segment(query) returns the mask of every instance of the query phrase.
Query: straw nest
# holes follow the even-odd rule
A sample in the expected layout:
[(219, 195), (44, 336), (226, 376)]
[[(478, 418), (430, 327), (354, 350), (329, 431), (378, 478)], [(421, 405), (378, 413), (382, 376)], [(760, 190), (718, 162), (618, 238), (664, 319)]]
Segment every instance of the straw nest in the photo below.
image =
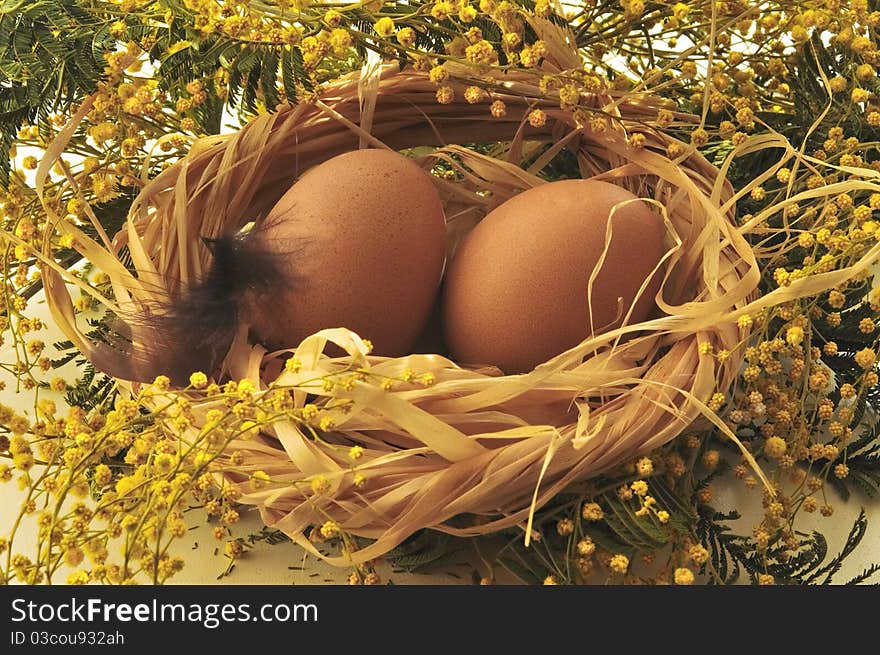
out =
[[(651, 201), (666, 218), (668, 250), (658, 272), (664, 279), (656, 301), (664, 316), (595, 336), (522, 375), (503, 375), (496, 369), (468, 370), (438, 353), (389, 358), (370, 355), (359, 336), (343, 328), (325, 330), (304, 340), (292, 353), (302, 364), (296, 373), (280, 365), (289, 352), (271, 353), (239, 336), (217, 375), (256, 380), (261, 389), (290, 385), (295, 408), (312, 403), (334, 426), (322, 432), (291, 418), (266, 425), (258, 437), (231, 443), (236, 465), (226, 464), (224, 477), (240, 487), (240, 503), (258, 506), (263, 520), (317, 554), (305, 533), (331, 519), (345, 532), (367, 538), (370, 544), (346, 557), (328, 558), (340, 566), (382, 555), (420, 528), (429, 528), (467, 537), (521, 525), (529, 535), (532, 513), (564, 489), (664, 445), (703, 417), (736, 438), (705, 405), (712, 393), (729, 390), (741, 366), (745, 333), (737, 327), (737, 316), (761, 307), (757, 291), (760, 273), (754, 252), (733, 220), (734, 195), (721, 173), (688, 145), (674, 162), (667, 155), (670, 138), (648, 126), (658, 106), (646, 96), (595, 95), (589, 105), (610, 117), (604, 132), (577, 125), (571, 112), (544, 98), (533, 75), (509, 74), (492, 80), (492, 98), (506, 103), (506, 116), (492, 119), (485, 102), (439, 104), (426, 74), (378, 66), (328, 85), (318, 96), (255, 118), (235, 134), (203, 139), (180, 161), (145, 184), (121, 233), (98, 244), (77, 231), (78, 246), (113, 282), (115, 300), (102, 300), (123, 317), (129, 307), (175, 297), (181, 286), (200, 277), (211, 263), (200, 237), (217, 235), (263, 217), (301, 172), (337, 154), (362, 146), (409, 149), (427, 170), (442, 160), (459, 174), (454, 179), (434, 177), (447, 211), (449, 251), (485, 213), (520, 191), (545, 182), (537, 174), (561, 148), (575, 153), (582, 177), (612, 181)], [(89, 342), (76, 325), (68, 293), (58, 274), (46, 272), (47, 295), (56, 320), (88, 357), (101, 358), (101, 345)], [(489, 157), (459, 145), (474, 142), (499, 142), (501, 157)], [(543, 108), (549, 119), (541, 128), (530, 127), (525, 118), (533, 108)], [(523, 169), (535, 143), (550, 144), (550, 149)], [(700, 349), (704, 343), (732, 354), (724, 362)], [(564, 49), (558, 48), (548, 64), (567, 69)], [(268, 473), (272, 482), (255, 486), (249, 475), (258, 470)], [(128, 272), (118, 258), (126, 248), (138, 274)], [(330, 342), (344, 349), (345, 356), (331, 356), (323, 351)], [(356, 462), (347, 455), (352, 444), (364, 447)], [(636, 133), (645, 135), (644, 148), (629, 145)], [(389, 390), (374, 382), (385, 377), (398, 380)], [(194, 406), (201, 421), (211, 403)], [(433, 374), (433, 385), (418, 383), (424, 373)]]

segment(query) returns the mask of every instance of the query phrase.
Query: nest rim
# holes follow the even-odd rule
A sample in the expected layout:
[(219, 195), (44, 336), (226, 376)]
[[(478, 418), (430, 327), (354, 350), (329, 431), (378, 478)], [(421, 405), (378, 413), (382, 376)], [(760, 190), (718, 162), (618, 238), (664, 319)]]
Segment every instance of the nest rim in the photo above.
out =
[[(205, 138), (182, 160), (148, 182), (132, 205), (127, 224), (111, 243), (114, 257), (127, 247), (140, 264), (141, 280), (163, 283), (171, 296), (175, 285), (200, 276), (209, 266), (209, 253), (199, 246), (201, 237), (211, 237), (266, 213), (274, 202), (264, 190), (278, 185), (277, 174), (291, 160), (300, 172), (350, 146), (396, 146), (405, 136), (408, 148), (433, 146), (431, 136), (508, 131), (512, 153), (539, 136), (554, 145), (576, 143), (580, 170), (594, 172), (591, 178), (615, 181), (640, 196), (649, 189), (666, 208), (666, 223), (688, 228), (668, 266), (713, 277), (714, 289), (698, 286), (691, 298), (680, 297), (689, 280), (666, 273), (657, 298), (666, 314), (648, 324), (658, 334), (630, 341), (601, 361), (612, 373), (589, 370), (601, 356), (583, 357), (600, 342), (624, 334), (629, 327), (587, 341), (525, 374), (503, 376), (463, 370), (450, 360), (434, 356), (387, 358), (368, 356), (357, 335), (332, 330), (314, 335), (289, 352), (317, 366), (326, 343), (335, 341), (355, 360), (373, 367), (402, 368), (416, 361), (438, 372), (438, 383), (456, 389), (450, 397), (421, 399), (418, 412), (441, 415), (515, 406), (525, 398), (536, 397), (536, 414), (558, 390), (609, 386), (610, 401), (576, 403), (578, 417), (568, 422), (529, 421), (536, 433), (511, 438), (507, 444), (486, 449), (487, 440), (466, 435), (454, 448), (424, 441), (436, 468), (417, 472), (410, 483), (424, 476), (422, 487), (400, 500), (398, 483), (388, 484), (384, 496), (357, 492), (350, 473), (336, 465), (333, 493), (321, 500), (274, 488), (256, 490), (247, 479), (248, 470), (284, 470), (287, 461), (302, 474), (308, 473), (277, 433), (255, 445), (237, 444), (251, 455), (251, 461), (230, 477), (243, 491), (240, 502), (259, 506), (265, 524), (279, 528), (317, 555), (303, 532), (321, 516), (331, 515), (341, 528), (376, 541), (355, 555), (359, 562), (381, 555), (421, 527), (466, 536), (530, 522), (533, 512), (574, 481), (589, 478), (667, 443), (704, 415), (709, 392), (732, 385), (743, 357), (735, 347), (743, 338), (734, 316), (757, 297), (756, 263), (732, 220), (731, 189), (705, 157), (644, 123), (645, 116), (657, 108), (646, 97), (593, 96), (590, 106), (611, 117), (607, 132), (592, 132), (575, 123), (571, 113), (543, 99), (528, 77), (505, 81), (508, 92), (494, 95), (508, 106), (502, 121), (487, 121), (487, 105), (438, 105), (426, 74), (384, 67), (372, 82), (375, 104), (364, 121), (364, 80), (356, 74), (329, 85), (319, 98), (261, 115), (234, 134)], [(510, 162), (491, 162), (481, 156), (470, 161), (476, 175), (498, 165), (498, 188), (508, 191), (539, 179)], [(280, 354), (250, 351), (246, 359), (227, 366), (229, 373), (258, 374), (259, 366)], [(441, 146), (422, 162), (466, 155), (461, 146)], [(699, 349), (699, 342), (733, 353), (722, 364)], [(252, 175), (263, 174), (263, 184), (249, 186), (236, 176), (246, 162)], [(547, 122), (539, 128), (529, 127), (528, 114), (537, 107), (546, 112)], [(123, 297), (136, 296), (145, 286), (116, 279)], [(466, 527), (449, 523), (450, 518), (464, 514), (485, 517)], [(703, 259), (681, 253), (692, 242), (703, 244)], [(665, 155), (672, 142), (685, 148), (674, 162)], [(455, 192), (440, 183), (445, 202), (455, 202)], [(724, 271), (705, 257), (727, 256)], [(643, 134), (645, 145), (634, 149), (631, 135)], [(626, 406), (636, 397), (643, 405), (637, 412)], [(679, 287), (670, 299), (663, 295), (667, 285)], [(348, 565), (352, 556), (328, 561)], [(624, 387), (624, 393), (612, 394), (614, 385)], [(273, 144), (281, 154), (272, 161)], [(675, 203), (673, 212), (663, 200)]]

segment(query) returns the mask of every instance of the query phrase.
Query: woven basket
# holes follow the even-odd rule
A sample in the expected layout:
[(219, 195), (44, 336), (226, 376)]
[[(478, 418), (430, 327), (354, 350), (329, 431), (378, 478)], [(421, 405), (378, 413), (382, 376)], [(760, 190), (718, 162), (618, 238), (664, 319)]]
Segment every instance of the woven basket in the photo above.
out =
[[(264, 216), (302, 171), (335, 155), (363, 146), (409, 149), (427, 170), (441, 160), (459, 173), (455, 179), (433, 177), (446, 206), (450, 255), (463, 235), (490, 210), (518, 192), (544, 182), (536, 174), (563, 146), (576, 154), (581, 176), (620, 184), (662, 209), (668, 229), (668, 252), (662, 265), (663, 285), (656, 299), (663, 316), (593, 337), (523, 375), (503, 375), (496, 369), (467, 370), (440, 354), (412, 355), (394, 359), (369, 355), (360, 337), (341, 327), (310, 336), (293, 352), (303, 365), (298, 372), (282, 371), (281, 356), (238, 338), (225, 361), (225, 373), (235, 379), (249, 377), (262, 385), (295, 385), (294, 405), (313, 403), (336, 424), (319, 439), (296, 421), (276, 421), (256, 438), (234, 442), (235, 466), (226, 457), (226, 479), (240, 486), (239, 502), (259, 507), (263, 520), (318, 555), (305, 532), (331, 519), (345, 532), (370, 539), (370, 545), (344, 557), (328, 557), (334, 564), (347, 565), (381, 556), (418, 529), (429, 528), (463, 536), (482, 534), (521, 524), (527, 533), (533, 513), (562, 490), (668, 443), (702, 415), (728, 429), (704, 404), (714, 392), (729, 390), (740, 368), (745, 337), (735, 320), (756, 297), (759, 271), (752, 249), (732, 221), (732, 192), (718, 170), (686, 144), (678, 161), (667, 158), (671, 138), (649, 127), (658, 107), (649, 97), (596, 95), (589, 102), (610, 117), (604, 132), (585, 128), (541, 93), (533, 76), (513, 73), (494, 80), (491, 98), (506, 103), (506, 116), (492, 119), (486, 102), (437, 104), (435, 87), (425, 74), (388, 66), (329, 84), (317, 97), (255, 118), (235, 134), (202, 139), (185, 158), (147, 183), (132, 206), (128, 223), (111, 241), (83, 250), (113, 281), (118, 313), (138, 304), (173, 298), (183, 284), (199, 279), (211, 262), (200, 237), (222, 234)], [(100, 345), (88, 342), (76, 327), (67, 291), (57, 275), (46, 275), (47, 294), (56, 319), (87, 356), (98, 358)], [(369, 380), (385, 377), (406, 380), (408, 371), (433, 374), (434, 384), (400, 381), (387, 391)], [(482, 155), (456, 144), (495, 141), (505, 145), (501, 158)], [(327, 388), (314, 379), (349, 376), (352, 370), (367, 371), (366, 379)], [(538, 141), (552, 146), (525, 171), (521, 166)], [(541, 128), (530, 127), (525, 116), (541, 107), (549, 117)], [(725, 361), (699, 351), (701, 342), (732, 353)], [(129, 274), (117, 258), (126, 246), (139, 274)], [(268, 472), (272, 482), (257, 487), (249, 478), (255, 470)], [(363, 446), (363, 456), (355, 462), (347, 456), (351, 445)], [(347, 353), (333, 358), (323, 351), (332, 342)], [(348, 400), (347, 412), (331, 410), (335, 398)], [(636, 132), (645, 135), (644, 148), (629, 145)], [(321, 475), (329, 485), (319, 491), (310, 483)], [(466, 82), (454, 86), (461, 99)]]

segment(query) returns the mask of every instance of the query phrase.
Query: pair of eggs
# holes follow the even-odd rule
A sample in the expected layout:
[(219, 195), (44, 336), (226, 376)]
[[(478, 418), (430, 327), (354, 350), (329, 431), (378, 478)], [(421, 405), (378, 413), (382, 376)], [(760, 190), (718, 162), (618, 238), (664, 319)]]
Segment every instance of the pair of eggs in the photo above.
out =
[[(461, 365), (495, 365), (507, 374), (525, 372), (591, 336), (622, 324), (642, 321), (653, 311), (661, 277), (655, 270), (665, 251), (663, 219), (649, 205), (619, 186), (600, 181), (566, 180), (543, 184), (516, 196), (492, 210), (463, 240), (447, 263), (444, 207), (429, 174), (403, 155), (385, 150), (361, 150), (338, 155), (311, 169), (290, 188), (270, 212), (259, 235), (273, 250), (294, 252), (282, 271), (285, 282), (246, 317), (256, 338), (270, 347), (290, 347), (322, 328), (344, 326), (373, 342), (375, 355), (400, 356), (426, 347), (425, 335), (439, 328), (451, 358)], [(611, 220), (610, 243), (605, 247), (609, 216)]]

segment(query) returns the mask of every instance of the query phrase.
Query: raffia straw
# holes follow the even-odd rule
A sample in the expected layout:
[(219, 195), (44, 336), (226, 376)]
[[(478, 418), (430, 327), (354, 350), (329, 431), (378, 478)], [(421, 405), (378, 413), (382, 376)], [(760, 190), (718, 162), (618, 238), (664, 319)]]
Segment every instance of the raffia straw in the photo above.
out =
[[(437, 147), (418, 161), (427, 169), (439, 161), (456, 169), (456, 181), (433, 178), (447, 210), (448, 253), (484, 214), (515, 194), (544, 182), (536, 175), (552, 154), (523, 171), (520, 158), (537, 142), (574, 151), (582, 176), (614, 181), (663, 209), (669, 237), (657, 300), (662, 316), (593, 336), (522, 375), (504, 375), (492, 368), (469, 370), (436, 353), (387, 358), (369, 355), (361, 337), (343, 328), (321, 331), (290, 350), (303, 363), (299, 372), (284, 371), (275, 380), (263, 372), (289, 351), (272, 353), (246, 340), (244, 325), (219, 372), (260, 382), (261, 388), (289, 387), (300, 409), (308, 398), (332, 416), (336, 427), (321, 440), (313, 440), (292, 420), (269, 425), (259, 438), (230, 444), (243, 464), (220, 458), (218, 471), (241, 490), (240, 502), (258, 507), (265, 524), (283, 531), (308, 551), (340, 566), (380, 557), (418, 529), (428, 528), (462, 536), (484, 534), (519, 525), (529, 531), (535, 511), (573, 483), (594, 477), (672, 440), (699, 419), (708, 420), (735, 442), (737, 437), (705, 404), (713, 393), (730, 389), (738, 375), (749, 334), (737, 328), (736, 318), (789, 300), (822, 292), (859, 274), (880, 259), (880, 245), (870, 249), (850, 268), (807, 277), (759, 298), (760, 265), (746, 236), (758, 231), (761, 220), (781, 207), (770, 208), (740, 227), (733, 223), (734, 204), (748, 189), (734, 193), (723, 174), (738, 153), (785, 146), (788, 157), (819, 167), (778, 136), (756, 137), (739, 146), (719, 170), (684, 143), (685, 154), (673, 163), (665, 154), (672, 139), (645, 125), (662, 101), (643, 95), (596, 95), (584, 101), (615, 119), (606, 132), (594, 133), (575, 125), (572, 115), (544, 98), (533, 75), (512, 72), (491, 81), (492, 97), (508, 105), (504, 118), (490, 118), (486, 104), (437, 104), (434, 86), (424, 74), (384, 65), (363, 82), (357, 73), (326, 86), (317, 99), (257, 117), (235, 134), (201, 139), (186, 158), (148, 181), (132, 205), (126, 227), (114, 237), (111, 248), (77, 234), (77, 247), (85, 258), (106, 264), (121, 311), (174, 295), (208, 268), (210, 256), (197, 237), (217, 235), (263, 217), (292, 183), (307, 168), (363, 144), (392, 148)], [(305, 536), (309, 527), (333, 519), (343, 530), (373, 542), (346, 557), (325, 557)], [(67, 289), (55, 273), (47, 277), (47, 299), (60, 326), (91, 359), (108, 356), (77, 331)], [(574, 56), (569, 36), (541, 23), (542, 37), (550, 46), (549, 65), (563, 70)], [(434, 374), (434, 385), (401, 384), (385, 392), (368, 380), (400, 377), (407, 370)], [(876, 183), (851, 180), (798, 195), (793, 200), (877, 187)], [(458, 145), (475, 141), (512, 143), (507, 153), (495, 159)], [(319, 380), (361, 369), (366, 380), (328, 390)], [(112, 263), (125, 245), (132, 254), (138, 276)], [(533, 129), (524, 118), (536, 106), (548, 113), (547, 125)], [(699, 350), (703, 341), (732, 354), (723, 363)], [(251, 472), (265, 470), (273, 481), (259, 489), (248, 480)], [(362, 445), (364, 452), (355, 469), (345, 455), (351, 443)], [(330, 491), (316, 495), (309, 483), (318, 475), (329, 481)], [(210, 408), (193, 397), (196, 430)], [(333, 413), (331, 400), (348, 400), (349, 411)], [(645, 148), (631, 148), (628, 136), (644, 134)], [(457, 98), (471, 81), (462, 67)], [(324, 353), (330, 343), (347, 354), (333, 358)], [(366, 486), (355, 485), (355, 472), (366, 476)], [(761, 476), (760, 469), (744, 448), (743, 454)]]

